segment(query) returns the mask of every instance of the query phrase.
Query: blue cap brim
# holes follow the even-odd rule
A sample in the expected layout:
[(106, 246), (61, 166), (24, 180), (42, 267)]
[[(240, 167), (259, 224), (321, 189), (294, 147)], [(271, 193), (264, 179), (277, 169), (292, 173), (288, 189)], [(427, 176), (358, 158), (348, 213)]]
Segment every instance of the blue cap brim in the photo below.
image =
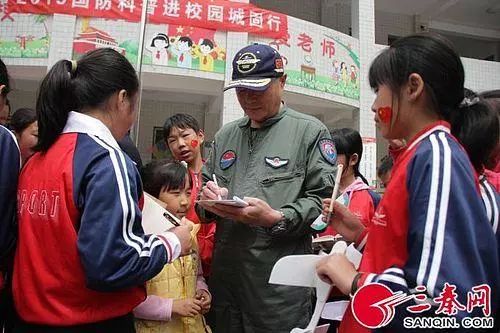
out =
[(272, 78), (262, 78), (250, 79), (246, 79), (232, 80), (224, 89), (224, 91), (234, 88), (243, 88), (251, 90), (259, 91), (263, 91), (267, 89), (272, 80)]

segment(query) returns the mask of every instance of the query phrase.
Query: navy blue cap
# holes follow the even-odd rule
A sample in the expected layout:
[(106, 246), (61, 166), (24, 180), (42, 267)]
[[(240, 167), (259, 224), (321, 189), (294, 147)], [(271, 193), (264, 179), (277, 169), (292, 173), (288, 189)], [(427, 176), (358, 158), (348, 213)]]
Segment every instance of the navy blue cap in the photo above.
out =
[(239, 87), (254, 90), (262, 91), (266, 89), (271, 82), (273, 78), (277, 78), (283, 76), (284, 72), (283, 60), (280, 54), (273, 48), (267, 45), (256, 43), (245, 47), (239, 51), (234, 58), (232, 64), (233, 69), (231, 82), (223, 89), (225, 90)]

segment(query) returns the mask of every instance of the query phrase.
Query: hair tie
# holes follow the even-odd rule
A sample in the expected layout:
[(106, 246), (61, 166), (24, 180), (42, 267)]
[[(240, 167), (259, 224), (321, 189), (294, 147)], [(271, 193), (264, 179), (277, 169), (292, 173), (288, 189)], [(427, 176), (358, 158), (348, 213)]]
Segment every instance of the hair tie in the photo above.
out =
[(78, 61), (74, 60), (69, 61), (71, 62), (71, 68), (70, 72), (72, 76), (74, 75), (77, 69), (77, 62)]
[(475, 97), (471, 99), (467, 97), (465, 97), (462, 101), (459, 106), (462, 108), (463, 107), (470, 107), (476, 104), (480, 101), (479, 97)]

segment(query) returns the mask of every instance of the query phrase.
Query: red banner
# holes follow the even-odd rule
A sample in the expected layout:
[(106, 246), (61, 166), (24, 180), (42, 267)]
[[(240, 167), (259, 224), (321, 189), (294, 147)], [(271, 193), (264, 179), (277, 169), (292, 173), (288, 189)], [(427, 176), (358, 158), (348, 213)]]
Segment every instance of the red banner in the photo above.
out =
[[(274, 39), (286, 37), (288, 30), (287, 15), (262, 9), (253, 5), (219, 0), (149, 0), (147, 9), (148, 17), (148, 23), (163, 24), (172, 24), (210, 29), (252, 33), (266, 36)], [(142, 9), (142, 0), (9, 0), (5, 13), (24, 13), (45, 14), (49, 15), (54, 13), (75, 15), (86, 17), (95, 17), (111, 19), (121, 19), (134, 22), (140, 21)]]

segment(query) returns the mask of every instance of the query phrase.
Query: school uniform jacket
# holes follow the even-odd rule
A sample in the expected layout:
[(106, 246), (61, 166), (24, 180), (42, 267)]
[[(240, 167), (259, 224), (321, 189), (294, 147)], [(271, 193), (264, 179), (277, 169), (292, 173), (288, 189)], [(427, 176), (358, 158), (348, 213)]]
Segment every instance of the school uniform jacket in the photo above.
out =
[(20, 154), (15, 136), (6, 128), (0, 125), (0, 289), (2, 289), (3, 281), (3, 276), (2, 272), (6, 269), (7, 264), (14, 248), (16, 231), (15, 216), (16, 218), (16, 196), (18, 176), (20, 168)]
[(141, 226), (141, 214), (139, 203), (142, 199), (142, 187), (138, 172), (133, 163), (122, 151), (106, 126), (97, 119), (71, 111), (63, 133), (46, 153), (36, 153), (23, 168), (19, 180), (18, 197), (19, 239), (15, 259), (13, 289), (16, 308), (22, 320), (32, 323), (63, 326), (90, 323), (125, 315), (145, 299), (144, 283), (159, 273), (165, 264), (178, 257), (180, 250), (179, 241), (174, 234), (167, 232), (161, 235), (145, 235)]
[[(375, 213), (359, 271), (363, 273), (357, 286), (375, 282), (387, 285), (393, 292), (402, 291), (408, 293), (417, 286), (425, 286), (428, 298), (438, 297), (446, 283), (455, 285), (459, 303), (467, 305), (467, 294), (475, 285), (488, 284), (491, 288), (492, 318), (496, 315), (499, 283), (497, 249), (496, 240), (480, 197), (477, 176), (464, 149), (450, 134), (449, 125), (445, 122), (437, 122), (418, 134), (396, 160), (389, 185)], [(366, 332), (366, 328), (357, 323), (349, 306), (341, 324), (340, 332)], [(389, 326), (389, 331), (405, 331), (402, 321), (404, 316), (411, 315), (406, 309), (407, 303), (396, 308), (396, 315)], [(458, 319), (464, 316), (483, 316), (477, 307), (472, 315), (462, 311), (457, 314)], [(432, 307), (431, 313), (437, 309)]]

